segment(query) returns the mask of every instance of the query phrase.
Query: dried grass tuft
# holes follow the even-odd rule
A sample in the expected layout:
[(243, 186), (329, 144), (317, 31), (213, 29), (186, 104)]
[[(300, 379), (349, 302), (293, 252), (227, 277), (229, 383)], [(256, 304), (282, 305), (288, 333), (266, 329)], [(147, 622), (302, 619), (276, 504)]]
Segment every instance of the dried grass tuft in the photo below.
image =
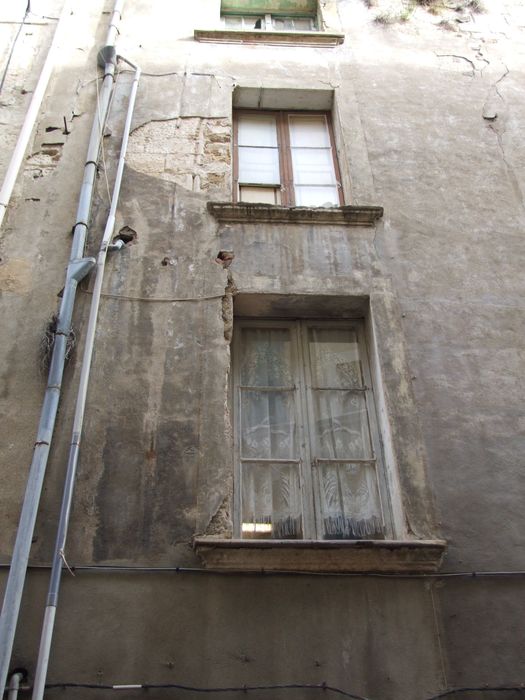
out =
[[(44, 327), (39, 347), (40, 367), (42, 374), (46, 374), (48, 372), (51, 362), (54, 347), (58, 321), (58, 314), (53, 314)], [(66, 345), (65, 362), (68, 362), (72, 355), (76, 344), (76, 335), (74, 329), (71, 328), (68, 336)]]
[(483, 0), (458, 0), (455, 2), (449, 2), (446, 0), (400, 0), (404, 7), (392, 7), (392, 5), (383, 8), (384, 3), (379, 0), (362, 0), (367, 8), (378, 8), (378, 12), (374, 19), (374, 21), (380, 24), (390, 24), (407, 21), (417, 7), (421, 7), (431, 14), (440, 16), (439, 15), (448, 10), (459, 12), (468, 11), (475, 13), (482, 13), (487, 11)]
[(438, 24), (439, 28), (445, 30), (455, 32), (459, 31), (456, 23), (450, 19), (443, 18)]
[(470, 0), (466, 3), (465, 7), (476, 13), (484, 13), (486, 12), (486, 8), (482, 0)]

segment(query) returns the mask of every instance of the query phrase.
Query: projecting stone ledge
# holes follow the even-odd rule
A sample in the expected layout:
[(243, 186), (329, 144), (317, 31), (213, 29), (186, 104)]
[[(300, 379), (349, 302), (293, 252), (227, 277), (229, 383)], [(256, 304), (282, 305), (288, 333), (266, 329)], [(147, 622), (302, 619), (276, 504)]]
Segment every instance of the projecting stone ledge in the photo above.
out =
[(217, 43), (256, 44), (317, 47), (334, 47), (344, 42), (345, 35), (340, 33), (311, 31), (305, 32), (271, 31), (227, 29), (195, 29), (194, 34), (195, 40), (202, 42)]
[(446, 547), (446, 542), (442, 540), (327, 540), (321, 541), (299, 540), (247, 540), (214, 538), (209, 536), (194, 538), (194, 549), (207, 569), (238, 571), (289, 571), (310, 572), (417, 573), (434, 572), (439, 569)]
[(364, 206), (350, 205), (339, 207), (287, 207), (275, 205), (252, 203), (211, 202), (207, 204), (208, 211), (219, 221), (230, 223), (276, 223), (349, 225), (350, 226), (372, 226), (377, 220), (383, 216), (383, 208), (375, 206)]

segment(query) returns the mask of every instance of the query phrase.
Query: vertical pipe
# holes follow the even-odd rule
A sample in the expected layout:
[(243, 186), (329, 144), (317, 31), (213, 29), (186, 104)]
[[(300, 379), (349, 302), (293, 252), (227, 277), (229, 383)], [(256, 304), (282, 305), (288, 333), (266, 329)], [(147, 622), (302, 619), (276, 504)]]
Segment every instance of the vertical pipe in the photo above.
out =
[(59, 39), (63, 33), (64, 19), (70, 10), (71, 0), (65, 0), (52, 42), (46, 57), (38, 82), (36, 86), (12, 155), (0, 192), (0, 227), (1, 227), (16, 181), (38, 114), (55, 62)]
[(20, 672), (14, 672), (10, 680), (8, 691), (8, 700), (17, 700), (20, 687), (20, 684), (23, 679), (23, 674)]
[(58, 408), (65, 360), (67, 341), (70, 330), (77, 285), (93, 266), (95, 262), (92, 258), (82, 258), (86, 239), (98, 159), (104, 126), (107, 116), (114, 79), (116, 56), (114, 44), (117, 33), (117, 26), (124, 0), (115, 0), (114, 10), (111, 17), (105, 46), (102, 53), (105, 59), (103, 80), (97, 110), (93, 122), (84, 170), (84, 177), (80, 193), (69, 263), (66, 274), (66, 281), (58, 318), (50, 369), (23, 503), (0, 619), (0, 690), (5, 687), (14, 640), (34, 529)]
[(97, 270), (88, 323), (72, 433), (65, 483), (50, 580), (32, 696), (32, 700), (42, 700), (44, 693), (60, 586), (63, 560), (63, 553), (66, 542), (76, 474), (87, 394), (96, 329), (107, 251), (113, 232), (132, 118), (140, 73), (140, 68), (136, 68), (135, 75), (130, 95), (120, 155), (110, 210), (97, 258)]

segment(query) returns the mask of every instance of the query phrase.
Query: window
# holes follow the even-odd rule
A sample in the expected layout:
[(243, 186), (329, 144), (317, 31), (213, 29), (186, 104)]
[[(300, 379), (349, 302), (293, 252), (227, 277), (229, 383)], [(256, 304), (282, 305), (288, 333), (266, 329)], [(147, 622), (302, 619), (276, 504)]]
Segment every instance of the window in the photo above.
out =
[(318, 29), (316, 20), (314, 16), (294, 17), (289, 17), (265, 13), (260, 15), (249, 15), (227, 14), (222, 16), (222, 20), (223, 26), (227, 29), (236, 29), (245, 31), (258, 30), (272, 31), (301, 32), (315, 31)]
[(290, 46), (334, 47), (343, 43), (346, 36), (340, 30), (340, 22), (334, 7), (326, 12), (326, 2), (321, 3), (317, 0), (220, 0), (220, 25), (219, 14), (208, 29), (194, 29), (194, 36), (197, 41), (217, 43), (249, 44)]
[(332, 129), (328, 113), (267, 111), (235, 111), (234, 116), (234, 201), (259, 202), (289, 206), (338, 206), (343, 203), (339, 171), (336, 161)]
[(392, 535), (391, 519), (384, 511), (390, 509), (383, 472), (379, 459), (381, 451), (364, 336), (364, 324), (359, 321), (335, 322), (308, 320), (286, 321), (240, 320), (236, 326), (234, 337), (234, 396), (236, 467), (235, 537), (246, 539), (306, 539), (329, 540), (383, 539)]

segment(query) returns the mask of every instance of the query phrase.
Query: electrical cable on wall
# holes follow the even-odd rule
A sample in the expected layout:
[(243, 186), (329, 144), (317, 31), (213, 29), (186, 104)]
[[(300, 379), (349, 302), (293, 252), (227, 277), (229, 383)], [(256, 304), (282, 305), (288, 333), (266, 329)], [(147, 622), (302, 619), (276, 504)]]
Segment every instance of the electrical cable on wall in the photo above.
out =
[[(216, 694), (227, 692), (233, 692), (246, 693), (258, 691), (293, 690), (320, 690), (356, 700), (374, 700), (373, 698), (363, 696), (348, 692), (335, 686), (331, 686), (324, 682), (316, 684), (297, 683), (249, 686), (249, 685), (226, 687), (216, 687), (206, 688), (172, 683), (162, 684), (125, 684), (111, 685), (107, 684), (69, 683), (58, 683), (46, 684), (46, 690), (70, 688), (74, 689), (127, 691), (132, 690), (178, 690), (197, 693)], [(451, 688), (431, 696), (427, 696), (420, 700), (439, 700), (457, 694), (472, 692), (483, 693), (487, 692), (494, 693), (519, 693), (525, 695), (525, 684), (520, 685), (464, 687)]]
[[(477, 571), (410, 573), (350, 572), (331, 572), (268, 570), (222, 570), (191, 567), (168, 566), (164, 567), (115, 565), (71, 565), (71, 572), (126, 573), (158, 573), (197, 574), (231, 576), (302, 576), (393, 579), (400, 580), (429, 579), (455, 579), (480, 580), (488, 578), (525, 578), (525, 570), (503, 571)], [(169, 301), (199, 301), (203, 299), (221, 298), (222, 296), (179, 299), (165, 299)], [(34, 570), (51, 568), (49, 564), (32, 564), (27, 567)], [(9, 564), (0, 564), (0, 570), (9, 568)]]

